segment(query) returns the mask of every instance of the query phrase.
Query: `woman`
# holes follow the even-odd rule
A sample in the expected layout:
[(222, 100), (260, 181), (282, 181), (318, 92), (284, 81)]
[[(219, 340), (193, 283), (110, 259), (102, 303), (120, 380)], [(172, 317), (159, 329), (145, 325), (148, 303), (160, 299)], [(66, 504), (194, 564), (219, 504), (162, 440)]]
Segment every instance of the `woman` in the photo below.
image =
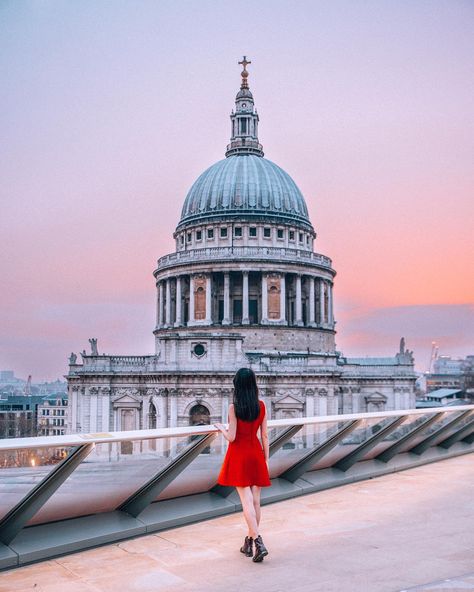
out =
[[(227, 452), (217, 481), (220, 485), (229, 486), (235, 486), (239, 495), (248, 529), (248, 534), (240, 551), (248, 557), (253, 557), (253, 562), (261, 562), (268, 553), (259, 532), (259, 526), (261, 513), (260, 506), (260, 497), (261, 487), (271, 486), (268, 469), (269, 449), (267, 426), (266, 409), (264, 403), (258, 399), (258, 389), (254, 372), (247, 368), (241, 368), (233, 378), (234, 390), (233, 403), (229, 407), (229, 426), (227, 430), (222, 424), (214, 424), (229, 442)], [(261, 444), (256, 435), (260, 429)], [(255, 554), (253, 554), (253, 543), (255, 543)]]

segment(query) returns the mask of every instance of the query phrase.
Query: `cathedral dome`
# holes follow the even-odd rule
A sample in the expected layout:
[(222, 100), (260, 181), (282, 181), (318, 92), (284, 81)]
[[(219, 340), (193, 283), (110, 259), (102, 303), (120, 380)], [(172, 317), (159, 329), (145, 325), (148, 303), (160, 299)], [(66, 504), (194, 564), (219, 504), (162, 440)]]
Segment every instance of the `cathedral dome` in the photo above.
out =
[(188, 193), (183, 206), (179, 228), (189, 223), (204, 222), (225, 218), (266, 218), (283, 223), (298, 224), (312, 229), (304, 197), (291, 177), (273, 162), (255, 154), (234, 154), (214, 164), (199, 176)]

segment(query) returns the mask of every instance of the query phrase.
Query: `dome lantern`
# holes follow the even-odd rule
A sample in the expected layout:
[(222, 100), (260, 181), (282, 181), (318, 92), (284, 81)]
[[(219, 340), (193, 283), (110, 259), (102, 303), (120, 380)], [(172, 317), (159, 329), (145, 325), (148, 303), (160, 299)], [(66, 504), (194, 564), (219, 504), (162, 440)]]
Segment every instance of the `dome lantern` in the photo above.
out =
[(253, 96), (248, 85), (248, 72), (246, 68), (251, 62), (244, 56), (242, 61), (237, 64), (244, 66), (241, 75), (241, 84), (240, 89), (236, 96), (235, 105), (235, 110), (231, 114), (231, 138), (225, 156), (227, 157), (238, 154), (251, 154), (262, 157), (264, 156), (263, 148), (258, 139), (258, 124), (259, 118), (254, 106)]

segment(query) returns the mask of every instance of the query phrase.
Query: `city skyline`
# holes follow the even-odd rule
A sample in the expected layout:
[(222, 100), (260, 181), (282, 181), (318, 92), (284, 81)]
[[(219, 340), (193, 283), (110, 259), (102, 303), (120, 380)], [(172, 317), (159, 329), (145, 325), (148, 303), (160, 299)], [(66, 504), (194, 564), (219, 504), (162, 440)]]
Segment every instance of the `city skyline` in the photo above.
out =
[(420, 370), (427, 369), (432, 340), (439, 342), (440, 354), (462, 356), (472, 353), (474, 281), (470, 272), (474, 247), (470, 229), (473, 212), (472, 131), (472, 82), (468, 75), (473, 38), (469, 20), (474, 10), (466, 4), (366, 3), (364, 7), (341, 1), (333, 5), (262, 3), (247, 23), (233, 21), (231, 8), (207, 2), (190, 11), (184, 5), (124, 4), (109, 11), (105, 4), (86, 2), (80, 6), (25, 4), (4, 3), (0, 62), (7, 79), (1, 103), (6, 131), (1, 149), (2, 195), (2, 270), (0, 368), (51, 380), (67, 372), (67, 356), (88, 347), (87, 338), (97, 336), (101, 353), (152, 353), (155, 316), (153, 271), (158, 257), (175, 250), (172, 237), (186, 193), (199, 173), (224, 156), (230, 127), (228, 118), (239, 82), (238, 61), (244, 52), (251, 58), (251, 85), (260, 115), (260, 137), (267, 157), (288, 171), (304, 194), (317, 235), (315, 251), (331, 256), (337, 274), (335, 282), (336, 344), (345, 355), (393, 355), (403, 334)]

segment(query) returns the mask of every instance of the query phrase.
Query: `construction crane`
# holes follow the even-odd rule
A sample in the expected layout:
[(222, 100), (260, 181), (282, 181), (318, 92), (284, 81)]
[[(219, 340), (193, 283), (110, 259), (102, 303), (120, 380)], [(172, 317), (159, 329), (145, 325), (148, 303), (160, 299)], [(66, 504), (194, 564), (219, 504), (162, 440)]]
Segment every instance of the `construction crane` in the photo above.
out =
[(438, 358), (439, 347), (437, 343), (438, 342), (433, 341), (432, 344), (429, 368), (428, 372), (431, 374), (433, 370), (434, 363)]
[(31, 396), (31, 387), (32, 377), (33, 376), (29, 375), (27, 381), (25, 385), (24, 391), (24, 395), (27, 396)]

